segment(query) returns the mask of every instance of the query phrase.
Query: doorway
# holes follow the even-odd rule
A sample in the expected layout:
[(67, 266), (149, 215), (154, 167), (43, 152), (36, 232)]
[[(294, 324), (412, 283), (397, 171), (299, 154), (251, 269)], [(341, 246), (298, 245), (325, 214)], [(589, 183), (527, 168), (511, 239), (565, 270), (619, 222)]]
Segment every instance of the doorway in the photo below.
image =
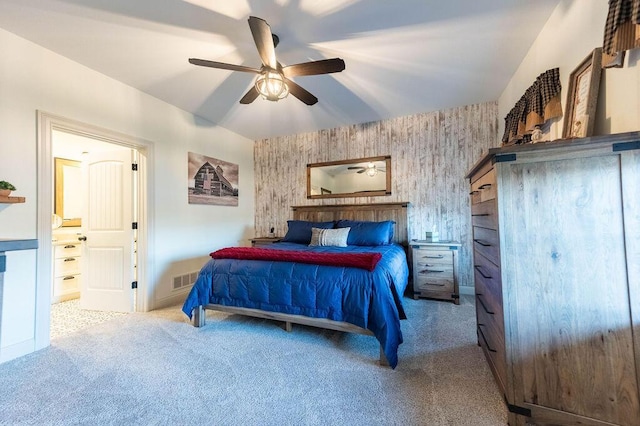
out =
[[(150, 258), (148, 240), (152, 235), (147, 206), (151, 195), (150, 187), (152, 183), (149, 160), (152, 156), (153, 146), (150, 142), (87, 124), (38, 111), (38, 237), (39, 241), (36, 298), (36, 331), (35, 336), (36, 350), (49, 345), (51, 325), (50, 321), (51, 305), (53, 298), (55, 251), (51, 242), (55, 234), (67, 231), (53, 231), (54, 195), (54, 157), (74, 156), (61, 150), (56, 141), (61, 134), (88, 146), (81, 152), (90, 152), (91, 147), (100, 146), (133, 155), (137, 165), (136, 180), (130, 185), (133, 192), (121, 197), (135, 199), (136, 209), (131, 208), (132, 217), (136, 217), (137, 230), (131, 234), (132, 224), (128, 224), (130, 238), (129, 245), (137, 254), (138, 261), (134, 264), (120, 261), (127, 256), (112, 250), (112, 261), (122, 269), (132, 268), (127, 287), (115, 288), (130, 298), (125, 308), (120, 307), (113, 310), (126, 311), (146, 311), (148, 304), (148, 262)], [(82, 237), (91, 229), (81, 225), (57, 228), (69, 228), (72, 237)], [(85, 265), (95, 270), (90, 261), (92, 251), (84, 246), (82, 253), (89, 253)], [(118, 168), (107, 165), (107, 172)], [(97, 268), (109, 266), (101, 261)], [(102, 310), (110, 310), (108, 305), (99, 307)], [(81, 181), (84, 186), (87, 175), (83, 175)], [(137, 297), (133, 297), (136, 286)], [(128, 164), (129, 172), (133, 165)]]
[[(110, 206), (119, 205), (130, 210), (125, 216), (136, 220), (134, 213), (137, 209), (134, 174), (128, 164), (137, 164), (138, 153), (136, 149), (54, 129), (52, 133), (52, 152), (54, 168), (52, 179), (54, 185), (52, 231), (52, 261), (53, 265), (51, 321), (50, 333), (51, 339), (64, 336), (109, 320), (135, 309), (133, 302), (136, 290), (127, 289), (120, 294), (120, 301), (92, 292), (91, 281), (99, 281), (95, 287), (117, 288), (136, 280), (135, 275), (136, 255), (134, 250), (136, 231), (129, 226), (122, 230), (119, 244), (126, 259), (114, 259), (113, 265), (103, 265), (103, 262), (90, 261), (87, 254), (92, 253), (93, 257), (101, 257), (95, 250), (88, 251), (87, 232), (89, 224), (89, 206), (91, 202), (89, 191), (100, 191), (98, 205), (92, 206), (104, 210), (98, 215), (92, 214), (92, 221), (102, 218), (101, 228), (105, 227), (118, 212), (113, 212)], [(101, 187), (96, 188), (86, 184), (89, 165), (99, 161), (103, 164), (116, 163), (120, 158), (125, 166), (117, 175), (130, 174), (126, 182), (130, 189), (125, 193), (112, 182), (98, 182)], [(90, 236), (91, 248), (95, 247), (94, 234)], [(110, 252), (117, 246), (111, 238)], [(120, 275), (111, 273), (120, 269)]]

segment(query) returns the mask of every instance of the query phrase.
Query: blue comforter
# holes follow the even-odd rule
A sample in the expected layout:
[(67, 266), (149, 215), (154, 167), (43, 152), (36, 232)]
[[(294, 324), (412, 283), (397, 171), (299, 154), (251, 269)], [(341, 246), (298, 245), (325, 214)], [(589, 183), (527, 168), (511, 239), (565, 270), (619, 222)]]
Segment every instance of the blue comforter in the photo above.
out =
[(373, 272), (351, 267), (327, 266), (277, 261), (222, 259), (211, 259), (201, 270), (197, 279), (182, 308), (183, 312), (191, 317), (193, 309), (200, 305), (213, 304), (250, 308), (347, 322), (372, 331), (380, 343), (391, 367), (395, 368), (398, 360), (397, 349), (403, 339), (400, 327), (400, 319), (406, 319), (401, 300), (408, 282), (408, 267), (404, 250), (400, 245), (332, 247), (313, 247), (291, 243), (279, 243), (268, 246), (272, 249), (297, 250), (339, 253), (344, 252), (352, 253), (377, 252), (383, 255)]

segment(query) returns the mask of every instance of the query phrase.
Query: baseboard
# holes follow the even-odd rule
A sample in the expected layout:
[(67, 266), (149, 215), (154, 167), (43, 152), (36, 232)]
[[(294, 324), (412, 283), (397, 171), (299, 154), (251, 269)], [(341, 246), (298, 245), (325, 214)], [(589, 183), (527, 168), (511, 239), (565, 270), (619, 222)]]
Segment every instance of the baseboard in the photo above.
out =
[(191, 289), (190, 288), (186, 288), (180, 291), (176, 291), (175, 293), (163, 298), (159, 298), (155, 300), (153, 306), (151, 310), (160, 309), (180, 304), (181, 305), (183, 304)]
[(7, 362), (25, 355), (35, 352), (35, 339), (30, 339), (25, 341), (5, 347), (0, 348), (0, 364), (6, 362)]
[(470, 286), (459, 286), (459, 293), (462, 295), (470, 295), (474, 296), (475, 295), (475, 291), (474, 287)]

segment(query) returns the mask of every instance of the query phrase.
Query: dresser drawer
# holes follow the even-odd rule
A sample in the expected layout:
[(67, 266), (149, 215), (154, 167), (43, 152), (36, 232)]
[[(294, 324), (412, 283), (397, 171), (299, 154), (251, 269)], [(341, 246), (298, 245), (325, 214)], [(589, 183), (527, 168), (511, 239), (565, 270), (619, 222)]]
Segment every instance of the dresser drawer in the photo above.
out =
[(481, 332), (487, 346), (488, 351), (492, 354), (495, 359), (496, 368), (500, 362), (504, 369), (505, 357), (504, 326), (500, 310), (496, 313), (488, 312), (486, 306), (476, 297), (476, 306), (478, 327)]
[(496, 265), (500, 264), (499, 236), (496, 230), (473, 226), (473, 231), (474, 251), (479, 252)]
[(495, 349), (504, 346), (504, 327), (502, 311), (494, 309), (484, 303), (480, 297), (476, 296), (476, 309), (478, 325), (482, 327), (488, 342), (491, 347)]
[(502, 293), (500, 268), (488, 260), (482, 255), (476, 252), (474, 255), (474, 267), (475, 289), (476, 296), (478, 296), (486, 306), (496, 311), (502, 311)]
[(54, 268), (56, 278), (57, 277), (76, 274), (80, 273), (80, 258), (74, 257), (67, 257), (63, 258), (55, 259), (54, 264)]
[(414, 264), (419, 265), (453, 265), (453, 252), (450, 250), (437, 250), (413, 249), (414, 260)]
[(478, 343), (483, 349), (486, 355), (486, 357), (490, 365), (502, 394), (504, 395), (506, 390), (506, 360), (504, 346), (499, 348), (491, 346), (488, 342), (483, 327), (478, 326), (477, 330), (478, 332)]
[(477, 204), (489, 200), (495, 200), (497, 192), (496, 189), (496, 184), (495, 169), (491, 169), (485, 174), (474, 182), (472, 183), (471, 188), (471, 196), (472, 204)]
[(471, 208), (472, 214), (472, 225), (497, 230), (498, 226), (497, 205), (495, 200), (489, 200), (477, 204), (473, 204)]
[(81, 247), (80, 243), (71, 243), (67, 244), (56, 245), (54, 249), (54, 258), (72, 257), (76, 257), (81, 255)]

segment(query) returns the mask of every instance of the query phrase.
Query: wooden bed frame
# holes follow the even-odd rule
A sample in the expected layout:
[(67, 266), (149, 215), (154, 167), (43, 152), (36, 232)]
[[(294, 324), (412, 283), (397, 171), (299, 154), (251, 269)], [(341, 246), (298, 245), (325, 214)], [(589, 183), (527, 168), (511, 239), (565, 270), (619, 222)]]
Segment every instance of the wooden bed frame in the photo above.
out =
[[(407, 212), (409, 202), (400, 202), (397, 203), (359, 204), (337, 205), (307, 206), (293, 206), (293, 219), (318, 222), (325, 221), (340, 220), (379, 221), (392, 220), (396, 222), (394, 230), (394, 242), (403, 246), (406, 252), (408, 245)], [(327, 329), (374, 336), (371, 331), (346, 322), (267, 311), (257, 309), (236, 307), (216, 304), (208, 304), (194, 309), (193, 323), (195, 327), (201, 327), (205, 325), (205, 310), (212, 310), (284, 322), (286, 331), (291, 332), (293, 323)], [(380, 349), (380, 365), (389, 365), (381, 346)]]

